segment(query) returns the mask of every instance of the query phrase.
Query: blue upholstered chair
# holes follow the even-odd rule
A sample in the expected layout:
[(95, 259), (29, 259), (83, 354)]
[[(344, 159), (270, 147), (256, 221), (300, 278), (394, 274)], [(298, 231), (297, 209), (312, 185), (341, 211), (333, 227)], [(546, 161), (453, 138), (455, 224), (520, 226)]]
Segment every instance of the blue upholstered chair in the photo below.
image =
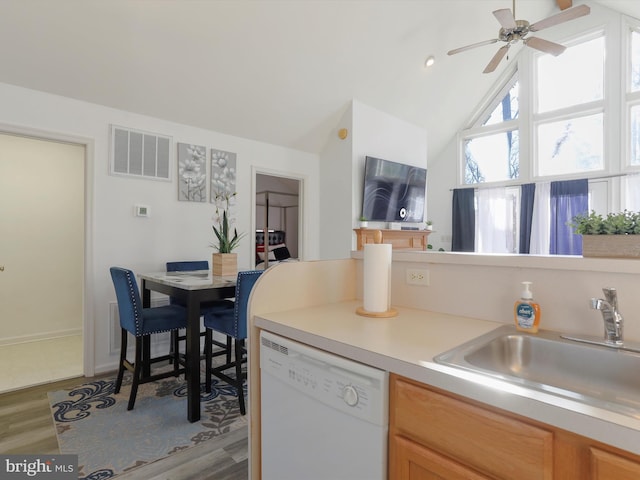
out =
[[(147, 358), (143, 353), (143, 339), (148, 339), (152, 334), (170, 331), (176, 331), (181, 328), (186, 328), (187, 320), (186, 309), (176, 305), (169, 305), (152, 308), (143, 308), (138, 286), (134, 273), (130, 270), (118, 267), (111, 267), (110, 271), (116, 293), (121, 331), (121, 347), (119, 367), (115, 388), (115, 393), (119, 393), (121, 387), (125, 368), (133, 373), (133, 380), (127, 410), (133, 410), (139, 385), (171, 376), (177, 376), (185, 370), (179, 366), (178, 358), (174, 357), (174, 368), (170, 370), (159, 374), (144, 376), (144, 370), (149, 371), (152, 363), (169, 359), (171, 355), (152, 358)], [(127, 342), (129, 333), (135, 337), (135, 359), (133, 363), (127, 360)]]
[[(166, 262), (166, 272), (206, 271), (209, 271), (209, 263), (206, 259), (202, 261), (182, 261)], [(220, 300), (208, 302), (201, 306), (201, 314), (212, 313), (222, 309), (233, 309), (234, 302), (229, 300)], [(226, 355), (227, 363), (231, 361), (231, 350), (232, 346), (231, 337), (227, 337), (226, 344), (213, 339), (213, 344), (223, 349), (214, 353), (214, 356), (221, 355)], [(181, 335), (176, 330), (171, 333), (171, 339), (172, 351), (178, 351), (179, 342), (186, 339), (185, 335)], [(171, 297), (169, 298), (170, 304), (185, 306), (181, 300)], [(205, 331), (201, 331), (201, 336), (205, 336)]]
[[(244, 397), (243, 384), (246, 377), (242, 371), (242, 364), (246, 362), (245, 353), (245, 340), (247, 336), (247, 314), (249, 297), (253, 287), (262, 272), (257, 270), (243, 271), (238, 273), (236, 287), (236, 298), (233, 310), (226, 310), (204, 314), (204, 324), (206, 328), (205, 344), (206, 380), (206, 393), (211, 392), (211, 382), (214, 375), (236, 388), (238, 396), (241, 414), (245, 415), (246, 411)], [(223, 365), (213, 368), (212, 363), (212, 337), (214, 331), (222, 333), (233, 339), (234, 347), (234, 357), (233, 362), (229, 361)], [(235, 368), (235, 378), (231, 378), (223, 372), (232, 368)]]

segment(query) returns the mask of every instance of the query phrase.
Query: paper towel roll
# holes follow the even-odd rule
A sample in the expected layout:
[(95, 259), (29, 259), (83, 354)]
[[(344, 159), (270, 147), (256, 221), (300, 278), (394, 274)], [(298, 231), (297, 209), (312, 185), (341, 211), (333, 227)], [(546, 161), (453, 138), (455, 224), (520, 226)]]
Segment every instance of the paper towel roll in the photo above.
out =
[(392, 265), (392, 244), (364, 244), (363, 287), (363, 309), (369, 312), (385, 312), (389, 310), (390, 306), (391, 264)]

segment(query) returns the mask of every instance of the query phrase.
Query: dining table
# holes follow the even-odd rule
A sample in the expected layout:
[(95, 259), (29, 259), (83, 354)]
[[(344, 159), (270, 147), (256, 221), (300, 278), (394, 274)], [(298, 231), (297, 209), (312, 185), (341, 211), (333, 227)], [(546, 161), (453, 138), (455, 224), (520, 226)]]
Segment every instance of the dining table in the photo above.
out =
[[(201, 413), (200, 404), (200, 329), (201, 305), (211, 301), (231, 298), (235, 297), (236, 276), (223, 276), (213, 275), (211, 271), (186, 271), (147, 273), (139, 274), (142, 286), (142, 300), (144, 309), (150, 307), (152, 291), (168, 295), (182, 301), (187, 310), (186, 344), (185, 355), (185, 374), (187, 386), (187, 417), (189, 422), (195, 422), (200, 420)], [(150, 350), (143, 354), (150, 355)], [(148, 344), (145, 349), (150, 349)]]

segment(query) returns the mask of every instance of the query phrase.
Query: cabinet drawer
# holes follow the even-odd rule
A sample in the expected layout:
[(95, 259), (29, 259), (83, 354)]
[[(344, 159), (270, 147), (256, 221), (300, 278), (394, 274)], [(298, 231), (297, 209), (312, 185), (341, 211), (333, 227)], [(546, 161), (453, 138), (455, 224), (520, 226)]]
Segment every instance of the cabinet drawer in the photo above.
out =
[(441, 453), (481, 472), (500, 478), (527, 480), (551, 479), (553, 470), (553, 433), (505, 416), (500, 415), (425, 388), (394, 376), (392, 385), (394, 434), (402, 434), (437, 452)]

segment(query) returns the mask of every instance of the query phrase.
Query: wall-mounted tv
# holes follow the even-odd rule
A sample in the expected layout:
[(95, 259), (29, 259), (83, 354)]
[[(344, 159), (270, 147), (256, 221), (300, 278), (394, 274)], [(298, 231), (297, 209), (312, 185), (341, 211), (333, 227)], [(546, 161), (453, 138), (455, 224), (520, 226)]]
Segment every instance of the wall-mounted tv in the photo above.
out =
[(424, 216), (427, 169), (367, 156), (365, 163), (362, 216), (371, 221), (400, 222), (423, 222)]

